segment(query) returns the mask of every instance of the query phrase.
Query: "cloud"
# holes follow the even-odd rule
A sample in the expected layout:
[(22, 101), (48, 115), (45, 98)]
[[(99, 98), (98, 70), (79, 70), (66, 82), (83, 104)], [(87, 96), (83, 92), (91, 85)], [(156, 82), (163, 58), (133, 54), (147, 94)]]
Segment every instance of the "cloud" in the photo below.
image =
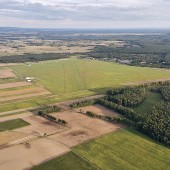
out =
[(158, 21), (162, 20), (167, 21), (170, 19), (170, 14), (169, 10), (170, 6), (169, 0), (109, 0), (85, 0), (83, 1), (77, 0), (21, 0), (0, 0), (0, 21), (5, 18), (9, 18), (18, 20), (43, 21), (48, 22), (62, 21), (62, 23), (65, 21), (82, 21), (86, 22), (90, 21), (95, 22), (103, 22), (101, 21), (110, 22), (117, 21), (121, 22), (130, 21), (128, 22), (134, 21), (134, 23), (138, 21), (144, 22), (149, 21)]

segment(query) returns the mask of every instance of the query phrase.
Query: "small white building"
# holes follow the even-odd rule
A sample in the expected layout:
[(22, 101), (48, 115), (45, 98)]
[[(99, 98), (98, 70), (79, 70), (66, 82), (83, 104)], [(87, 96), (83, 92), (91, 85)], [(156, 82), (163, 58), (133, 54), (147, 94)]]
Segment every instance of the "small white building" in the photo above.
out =
[(27, 82), (31, 82), (33, 79), (33, 77), (25, 77), (25, 78)]

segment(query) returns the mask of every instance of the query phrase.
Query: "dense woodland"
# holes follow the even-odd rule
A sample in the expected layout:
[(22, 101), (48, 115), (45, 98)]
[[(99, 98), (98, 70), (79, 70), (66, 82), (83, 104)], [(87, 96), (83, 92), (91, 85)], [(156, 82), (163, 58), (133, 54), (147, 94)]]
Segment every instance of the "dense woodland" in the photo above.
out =
[[(126, 106), (128, 107), (135, 106), (139, 104), (144, 100), (146, 95), (145, 88), (141, 87), (132, 87), (134, 88), (129, 88), (121, 89), (118, 94), (110, 95), (107, 96), (107, 100), (110, 101), (111, 101), (120, 105)], [(107, 94), (112, 94), (116, 92), (113, 91), (108, 91)]]
[(165, 85), (167, 86), (161, 86), (160, 90), (164, 99), (164, 100), (169, 101), (170, 101), (170, 85)]
[(44, 53), (40, 54), (27, 54), (23, 55), (9, 56), (0, 57), (0, 63), (18, 63), (31, 62), (35, 62), (48, 60), (52, 60), (59, 59), (68, 58), (69, 56), (69, 54), (65, 53)]
[(142, 131), (144, 131), (144, 133), (150, 136), (154, 139), (161, 142), (166, 144), (170, 146), (170, 102), (167, 102), (163, 101), (157, 104), (153, 107), (151, 112), (148, 115), (143, 123)]

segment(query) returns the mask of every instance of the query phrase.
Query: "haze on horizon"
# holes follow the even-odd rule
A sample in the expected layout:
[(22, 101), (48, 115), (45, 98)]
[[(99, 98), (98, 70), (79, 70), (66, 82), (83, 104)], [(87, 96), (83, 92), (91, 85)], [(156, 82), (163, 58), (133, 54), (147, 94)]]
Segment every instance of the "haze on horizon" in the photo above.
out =
[(5, 27), (9, 26), (13, 27), (42, 28), (170, 28), (170, 0), (110, 0), (85, 0), (83, 1), (75, 0), (14, 0), (0, 0), (0, 27)]

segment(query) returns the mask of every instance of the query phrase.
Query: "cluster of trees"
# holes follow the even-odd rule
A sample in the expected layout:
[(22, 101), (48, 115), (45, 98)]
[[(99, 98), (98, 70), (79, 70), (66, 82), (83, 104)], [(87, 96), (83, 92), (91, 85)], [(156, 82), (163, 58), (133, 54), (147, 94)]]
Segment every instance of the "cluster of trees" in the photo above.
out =
[(154, 46), (153, 44), (153, 47), (142, 46), (136, 47), (126, 47), (119, 48), (104, 46), (96, 46), (91, 52), (87, 53), (88, 57), (92, 57), (98, 59), (106, 58), (110, 59), (125, 60), (132, 60), (131, 66), (132, 65), (136, 65), (154, 67), (159, 67), (170, 68), (170, 63), (168, 59), (167, 61), (167, 57), (166, 57), (169, 52), (168, 50), (160, 48), (153, 48)]
[(70, 105), (71, 108), (79, 108), (80, 107), (87, 106), (95, 104), (95, 100), (83, 100), (85, 101), (75, 102), (71, 104)]
[(42, 111), (38, 111), (38, 115), (43, 117), (47, 119), (56, 123), (60, 123), (65, 125), (66, 124), (68, 123), (64, 120), (60, 119), (59, 119), (51, 115), (47, 114)]
[(107, 99), (109, 101), (111, 101), (120, 105), (126, 106), (128, 107), (135, 106), (139, 104), (144, 100), (146, 95), (145, 88), (139, 87), (134, 87), (130, 88), (131, 87), (127, 88), (126, 88), (118, 90), (112, 91), (114, 90), (110, 90), (106, 93), (108, 94)]
[(160, 89), (162, 95), (164, 99), (164, 100), (169, 101), (170, 101), (170, 85), (164, 85), (166, 86), (161, 86)]
[(69, 54), (67, 53), (44, 53), (40, 54), (27, 54), (23, 55), (7, 56), (9, 57), (4, 56), (0, 57), (0, 63), (18, 63), (31, 62), (35, 62), (49, 60), (53, 60), (57, 59), (68, 58), (69, 56)]
[(142, 128), (143, 132), (148, 135), (154, 139), (158, 141), (166, 144), (170, 146), (170, 102), (167, 102), (163, 101), (155, 105), (152, 110), (148, 115), (143, 123)]

